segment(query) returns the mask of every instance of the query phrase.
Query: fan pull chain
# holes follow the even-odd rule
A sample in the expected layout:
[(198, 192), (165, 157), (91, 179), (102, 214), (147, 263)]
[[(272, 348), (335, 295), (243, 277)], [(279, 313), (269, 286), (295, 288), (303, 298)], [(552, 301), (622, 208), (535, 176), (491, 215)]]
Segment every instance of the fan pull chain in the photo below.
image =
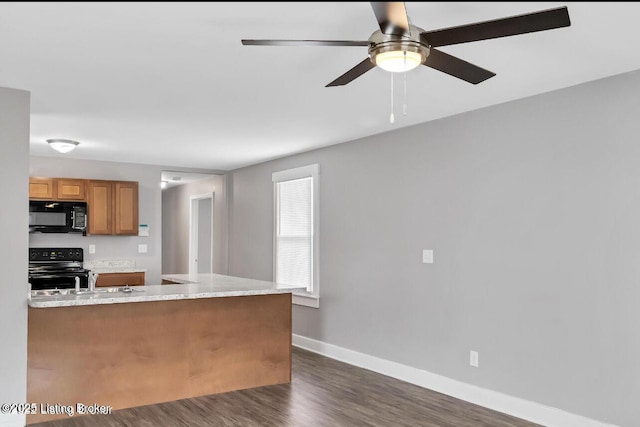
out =
[(394, 123), (395, 122), (394, 109), (394, 105), (393, 101), (394, 95), (394, 73), (392, 72), (390, 73), (391, 77), (391, 106), (390, 123)]
[(403, 108), (403, 115), (406, 116), (407, 114), (407, 106), (406, 102), (407, 96), (407, 86), (406, 57), (406, 50), (404, 53), (404, 65), (405, 69), (403, 79)]

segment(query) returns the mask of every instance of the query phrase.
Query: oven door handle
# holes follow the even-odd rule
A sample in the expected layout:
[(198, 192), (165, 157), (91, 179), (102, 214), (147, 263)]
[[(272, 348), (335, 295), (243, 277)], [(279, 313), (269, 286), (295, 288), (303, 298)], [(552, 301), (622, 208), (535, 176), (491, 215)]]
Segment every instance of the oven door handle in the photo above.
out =
[(51, 279), (64, 278), (83, 277), (87, 275), (83, 274), (63, 274), (47, 275), (37, 274), (33, 274), (29, 277), (35, 279)]

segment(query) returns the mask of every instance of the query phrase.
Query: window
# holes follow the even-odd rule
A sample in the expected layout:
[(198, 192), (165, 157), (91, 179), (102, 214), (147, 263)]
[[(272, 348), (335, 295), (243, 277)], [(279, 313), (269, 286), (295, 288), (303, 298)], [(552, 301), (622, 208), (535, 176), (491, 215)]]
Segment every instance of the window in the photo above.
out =
[(293, 303), (317, 308), (319, 304), (318, 243), (318, 164), (273, 173), (272, 178), (274, 189), (274, 280), (279, 283), (302, 286), (306, 287), (306, 293), (293, 295)]

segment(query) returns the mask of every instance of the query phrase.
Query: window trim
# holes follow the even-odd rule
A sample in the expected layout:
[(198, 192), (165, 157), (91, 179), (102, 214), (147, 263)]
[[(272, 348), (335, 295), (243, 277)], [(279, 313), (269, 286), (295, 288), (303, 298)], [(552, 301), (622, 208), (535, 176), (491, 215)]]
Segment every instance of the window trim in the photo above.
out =
[(278, 213), (276, 184), (279, 182), (311, 177), (313, 182), (312, 189), (313, 195), (312, 199), (313, 203), (313, 217), (312, 270), (313, 292), (294, 293), (292, 299), (293, 304), (316, 308), (319, 308), (320, 287), (319, 274), (319, 167), (318, 163), (313, 165), (304, 166), (276, 172), (272, 173), (273, 221), (273, 281), (276, 282), (277, 252), (276, 250)]

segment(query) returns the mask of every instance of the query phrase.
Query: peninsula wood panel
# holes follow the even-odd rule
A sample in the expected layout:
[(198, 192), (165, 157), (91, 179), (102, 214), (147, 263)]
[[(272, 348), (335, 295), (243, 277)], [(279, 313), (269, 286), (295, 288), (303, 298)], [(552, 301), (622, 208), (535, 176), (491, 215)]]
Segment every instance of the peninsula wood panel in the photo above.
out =
[[(108, 405), (118, 409), (151, 404), (259, 386), (291, 382), (291, 294), (231, 297), (51, 308), (28, 308), (28, 356), (27, 401), (71, 405), (78, 403)], [(28, 424), (67, 417), (67, 415), (28, 415)]]
[(88, 181), (88, 234), (113, 234), (112, 211), (112, 191), (113, 187), (111, 181)]
[(132, 272), (130, 273), (100, 273), (97, 279), (96, 287), (123, 286), (127, 285), (132, 286), (139, 286), (144, 285), (145, 277), (145, 272)]

